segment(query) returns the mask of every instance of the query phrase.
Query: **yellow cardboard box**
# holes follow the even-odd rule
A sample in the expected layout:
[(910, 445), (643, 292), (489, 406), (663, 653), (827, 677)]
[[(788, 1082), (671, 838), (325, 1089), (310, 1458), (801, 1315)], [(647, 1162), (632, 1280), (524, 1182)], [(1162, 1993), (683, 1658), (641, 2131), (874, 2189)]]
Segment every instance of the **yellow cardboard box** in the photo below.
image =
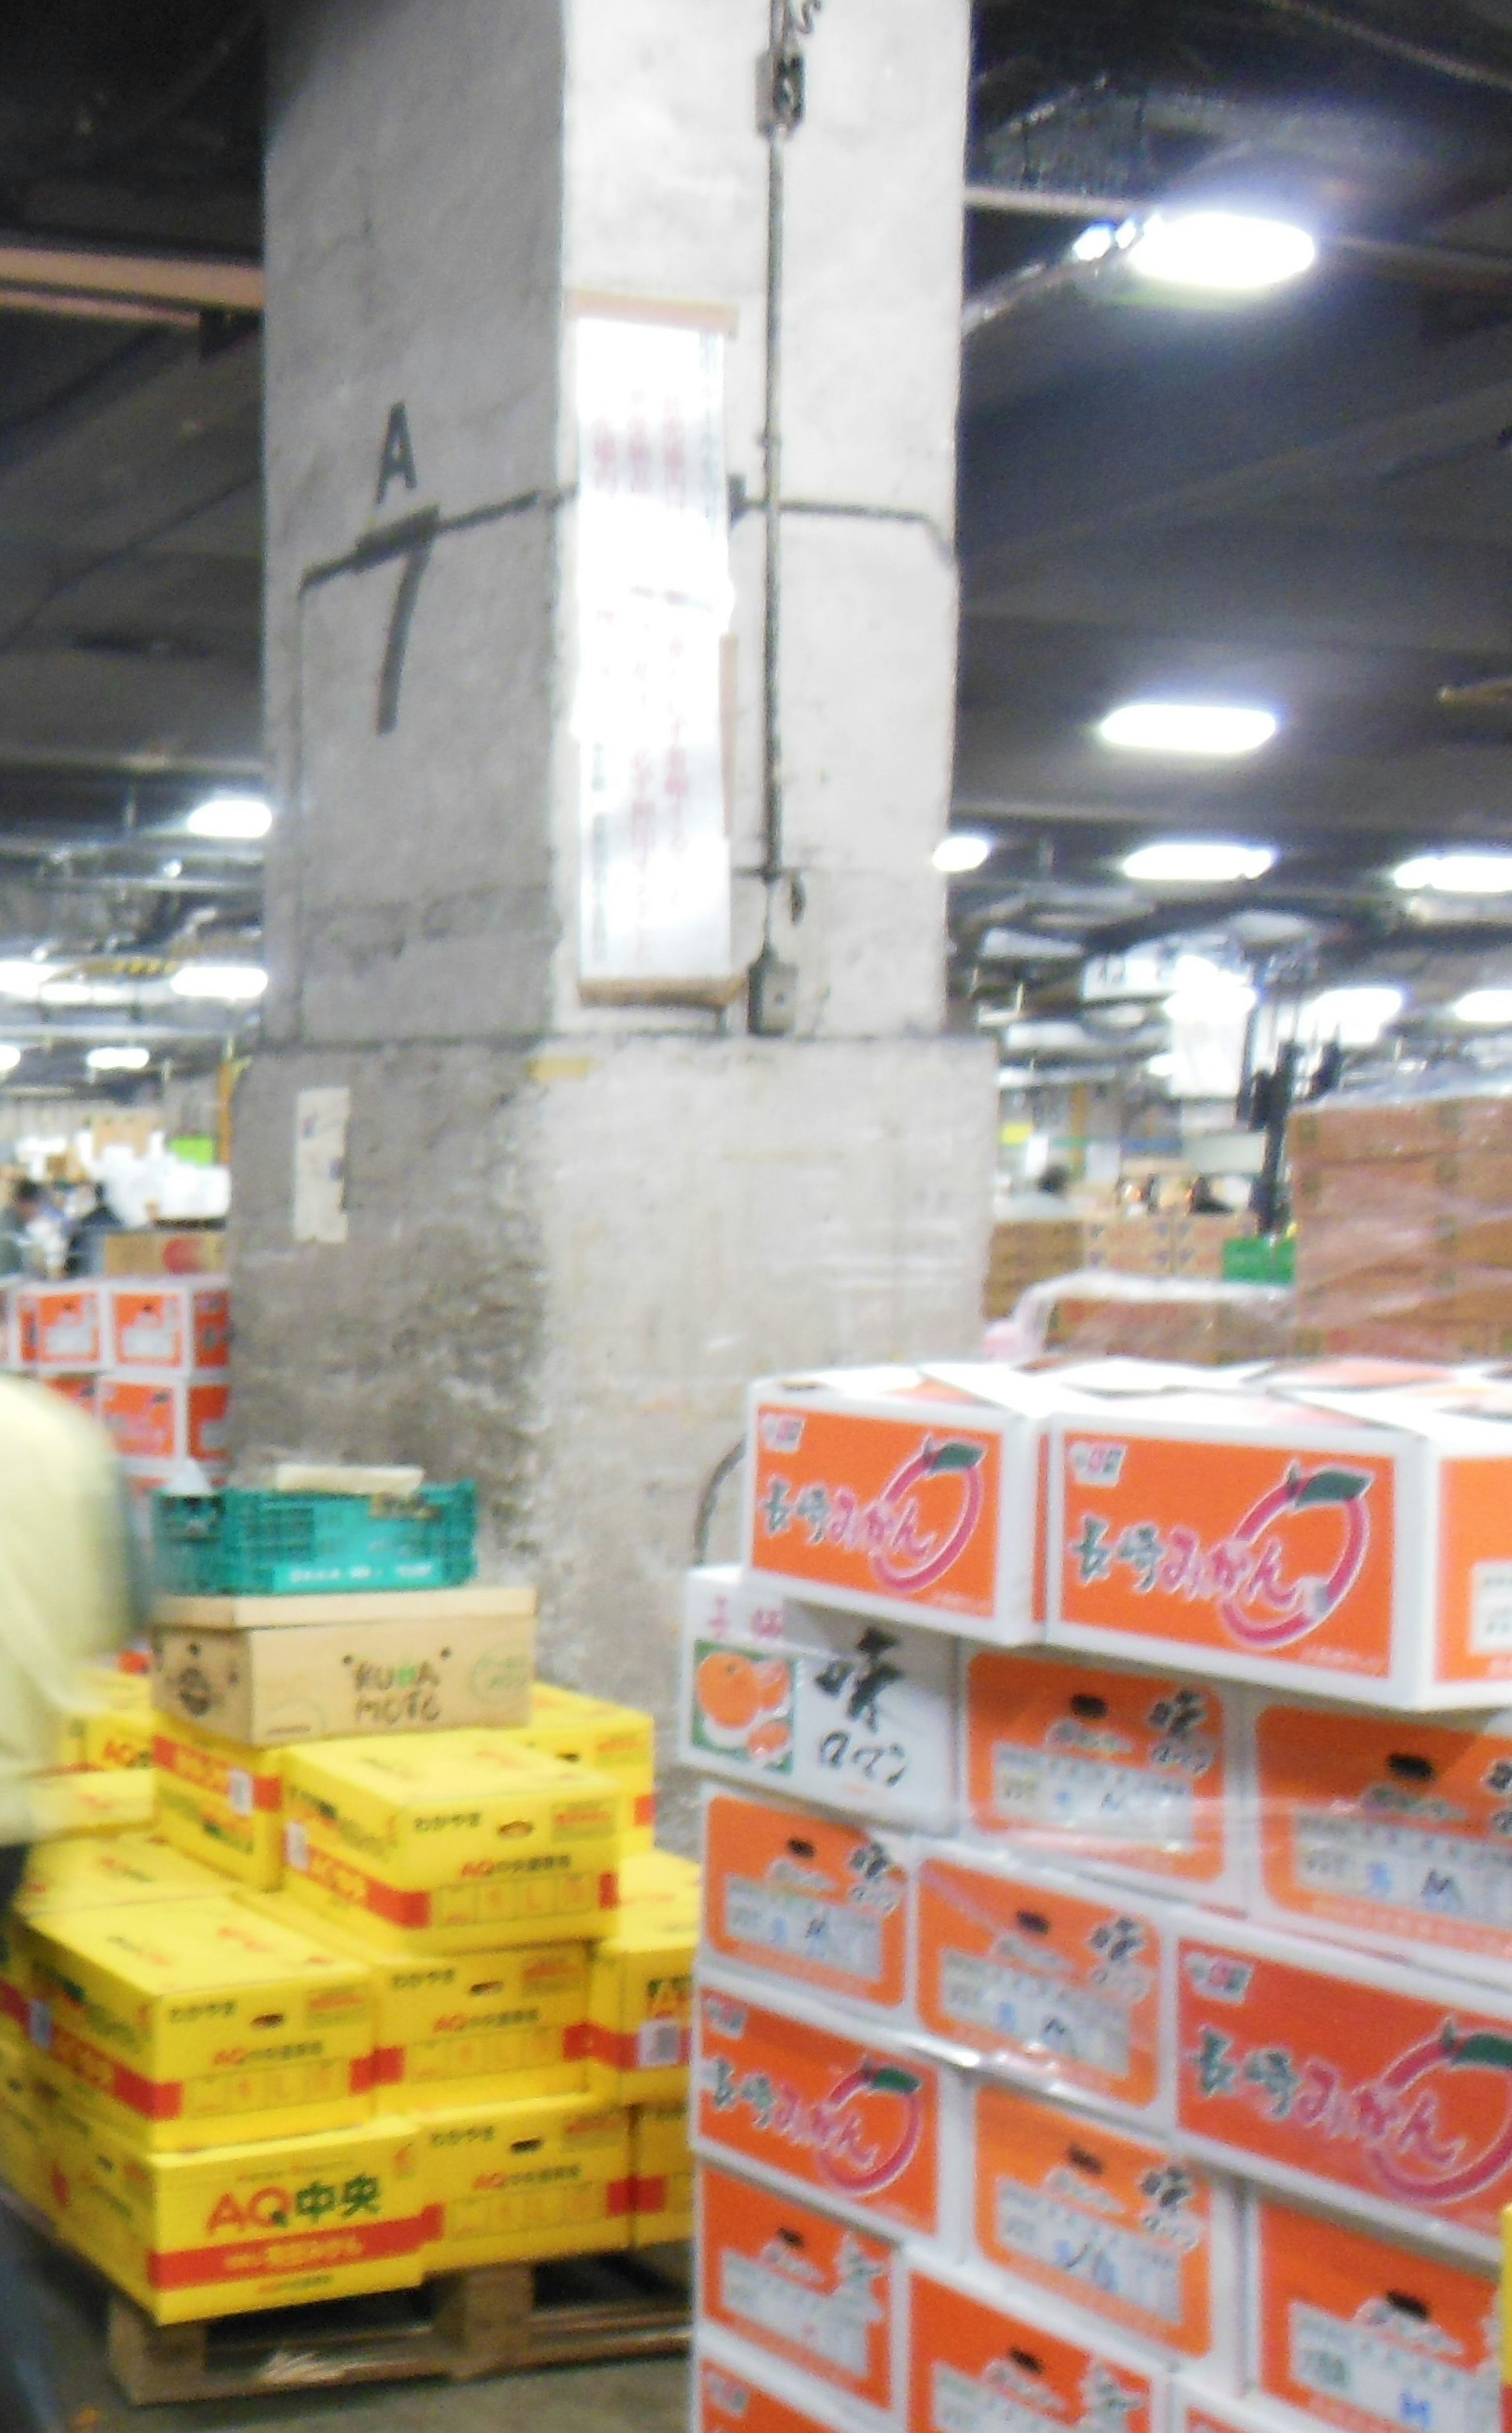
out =
[(646, 1712), (538, 1681), (533, 1685), (531, 1722), (521, 1728), (521, 1738), (537, 1749), (616, 1778), (623, 1794), (622, 1846), (629, 1851), (650, 1846), (655, 1820), (655, 1757), (654, 1718)]
[(596, 1937), (608, 1930), (617, 1907), (620, 1855), (618, 1794), (611, 1778), (523, 1745), (512, 1730), (472, 1729), (379, 1742), (330, 1743), (285, 1752), (288, 1889), (325, 1915), (360, 1917), (365, 1936), (411, 1954), (464, 1951)]
[(279, 1885), (282, 1867), (283, 1786), (282, 1751), (258, 1749), (206, 1733), (178, 1717), (157, 1714), (154, 1751), (157, 1774), (159, 1829), (176, 1847), (255, 1889), (269, 1890)]
[(65, 1718), (58, 1763), (62, 1767), (106, 1770), (149, 1767), (153, 1762), (150, 1683), (144, 1674), (122, 1671), (115, 1665), (89, 1664), (78, 1668), (78, 1710)]
[(113, 1836), (69, 1837), (35, 1846), (28, 1855), (26, 1870), (13, 1904), (13, 1914), (29, 1922), (70, 1912), (113, 1908), (122, 1905), (219, 1896), (225, 1887), (212, 1871), (182, 1854), (155, 1835), (135, 1833)]
[(19, 2031), (8, 2020), (0, 2026), (0, 2180), (25, 2201), (45, 2214), (50, 2204), (49, 2162), (42, 2109), (37, 2098), (35, 2059)]
[(416, 2285), (427, 2269), (428, 2219), (412, 2122), (395, 2116), (350, 2129), (168, 2155), (146, 2153), (79, 2103), (59, 2101), (45, 2131), (54, 2154), (50, 2210), (59, 2233), (162, 2324)]
[(686, 2097), (691, 2037), (693, 1960), (699, 1935), (698, 1868), (669, 1854), (654, 1851), (626, 1861), (620, 1881), (625, 1899), (613, 1931), (595, 1948), (590, 1971), (588, 2086), (603, 2101), (636, 2104), (661, 2103)]
[(626, 2111), (595, 2107), (581, 2097), (562, 2096), (527, 2102), (485, 2102), (439, 2111), (417, 2122), (422, 2174), (431, 2206), (433, 2239), (427, 2267), (432, 2271), (603, 2251), (628, 2246), (630, 2216), (630, 2122)]
[(30, 2033), (49, 2075), (75, 2084), (102, 2118), (157, 2152), (175, 2152), (231, 2135), (241, 2141), (350, 2125), (370, 2116), (374, 2008), (368, 1968), (222, 1896), (51, 1915), (30, 1927)]
[(31, 1803), (38, 1840), (79, 1834), (114, 1834), (145, 1830), (155, 1822), (159, 1777), (153, 1769), (118, 1772), (60, 1773), (42, 1776), (33, 1784)]
[(688, 2143), (688, 2116), (686, 2101), (637, 2108), (632, 2114), (631, 2144), (632, 2163), (631, 2246), (641, 2247), (691, 2237), (693, 2230), (693, 2162)]
[(313, 1919), (309, 1908), (283, 1893), (247, 1897), (258, 1909), (367, 1964), (373, 1976), (376, 2008), (373, 2080), (379, 2101), (410, 2110), (484, 2099), (483, 2081), (498, 2087), (500, 2101), (586, 2091), (589, 1947), (567, 1942), (459, 1955), (401, 1956), (365, 1943), (359, 1925)]

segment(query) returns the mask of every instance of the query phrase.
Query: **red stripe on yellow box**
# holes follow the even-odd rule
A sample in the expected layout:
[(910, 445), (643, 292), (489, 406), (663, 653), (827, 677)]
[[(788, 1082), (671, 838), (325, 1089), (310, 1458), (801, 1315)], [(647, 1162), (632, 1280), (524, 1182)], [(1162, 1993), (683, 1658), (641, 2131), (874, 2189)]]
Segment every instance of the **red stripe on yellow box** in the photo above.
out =
[(241, 2140), (350, 2125), (369, 2115), (374, 2014), (368, 1968), (222, 1897), (53, 1915), (30, 1929), (30, 2031), (47, 2072), (74, 2084), (101, 2117), (159, 2151), (178, 2151), (232, 2134)]
[(158, 1783), (158, 1825), (162, 1836), (188, 1854), (256, 1889), (274, 1889), (281, 1876), (283, 1788), (281, 1752), (257, 1749), (206, 1733), (174, 1716), (159, 1715), (154, 1748)]

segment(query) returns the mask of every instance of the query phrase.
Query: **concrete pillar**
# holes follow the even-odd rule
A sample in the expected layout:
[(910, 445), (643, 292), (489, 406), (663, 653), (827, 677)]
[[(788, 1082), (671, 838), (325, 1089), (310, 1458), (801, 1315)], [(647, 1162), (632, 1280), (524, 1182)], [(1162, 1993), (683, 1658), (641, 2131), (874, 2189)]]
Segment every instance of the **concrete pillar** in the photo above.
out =
[[(943, 1031), (943, 902), (928, 857), (946, 817), (955, 652), (954, 447), (968, 0), (827, 0), (809, 44), (807, 115), (788, 154), (783, 682), (788, 860), (802, 874), (802, 921), (779, 890), (775, 944), (799, 971), (795, 1036), (748, 1038), (740, 1004), (585, 993), (580, 970), (575, 317), (654, 308), (723, 332), (734, 612), (722, 663), (730, 857), (739, 875), (760, 863), (761, 537), (762, 424), (767, 162), (753, 107), (769, 0), (291, 0), (276, 28), (268, 179), (268, 711), (280, 814), (270, 876), (267, 1040), (240, 1097), (234, 1227), (240, 1450), (410, 1459), (481, 1482), (493, 1566), (540, 1577), (546, 1661), (562, 1679), (671, 1709), (677, 1596), (702, 1484), (739, 1430), (742, 1382), (776, 1365), (966, 1352), (977, 1338), (995, 1108), (990, 1050)], [(321, 1242), (295, 1238), (296, 1106), (308, 1089), (349, 1092), (345, 1208)], [(731, 971), (760, 945), (763, 888), (735, 876)]]

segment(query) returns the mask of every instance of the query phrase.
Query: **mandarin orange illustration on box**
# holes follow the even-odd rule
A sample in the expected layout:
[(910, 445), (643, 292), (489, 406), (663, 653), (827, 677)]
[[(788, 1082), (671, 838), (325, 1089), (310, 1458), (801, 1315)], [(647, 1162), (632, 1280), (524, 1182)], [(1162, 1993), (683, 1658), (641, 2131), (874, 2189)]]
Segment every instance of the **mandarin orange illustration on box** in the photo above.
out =
[(1122, 1438), (1068, 1431), (1062, 1445), (1062, 1525), (1060, 1609), (1063, 1621), (1142, 1637), (1385, 1676), (1390, 1671), (1393, 1583), (1394, 1464), (1388, 1455), (1292, 1452), (1283, 1444), (1132, 1435)]
[(1426, 1977), (1420, 1995), (1333, 1973), (1326, 1946), (1317, 1946), (1317, 1963), (1227, 1948), (1184, 1935), (1178, 1948), (1178, 2132), (1219, 2142), (1233, 2152), (1377, 2199), (1403, 2213), (1425, 2213), (1476, 2241), (1496, 2240), (1502, 2206), (1512, 2200), (1512, 2026), (1490, 2006), (1496, 1999), (1470, 1984), (1450, 1989)]
[(761, 1402), (756, 1410), (753, 1555), (756, 1568), (835, 1591), (845, 1590), (985, 1621), (994, 1612), (1003, 1444), (994, 1431), (896, 1418), (792, 1408)]
[(904, 2228), (932, 2236), (940, 2229), (940, 2081), (934, 2065), (799, 2021), (705, 1985), (701, 1993), (696, 2130), (705, 2144), (805, 2184), (821, 2201), (837, 2198)]

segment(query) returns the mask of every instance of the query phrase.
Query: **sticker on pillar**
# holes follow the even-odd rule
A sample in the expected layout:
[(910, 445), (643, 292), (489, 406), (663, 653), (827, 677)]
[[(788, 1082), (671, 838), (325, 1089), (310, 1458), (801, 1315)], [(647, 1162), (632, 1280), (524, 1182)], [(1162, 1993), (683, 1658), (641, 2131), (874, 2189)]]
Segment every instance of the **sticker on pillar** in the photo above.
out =
[(299, 1090), (296, 1102), (293, 1211), (293, 1230), (295, 1241), (337, 1246), (347, 1243), (348, 1231), (346, 1194), (347, 1138), (350, 1114), (350, 1090), (343, 1085)]
[(723, 337), (712, 327), (584, 315), (576, 326), (578, 453), (577, 553), (579, 672), (574, 723), (580, 771), (580, 981), (585, 990), (624, 995), (727, 988), (731, 972), (731, 878), (724, 781), (722, 655), (731, 595), (723, 434)]

